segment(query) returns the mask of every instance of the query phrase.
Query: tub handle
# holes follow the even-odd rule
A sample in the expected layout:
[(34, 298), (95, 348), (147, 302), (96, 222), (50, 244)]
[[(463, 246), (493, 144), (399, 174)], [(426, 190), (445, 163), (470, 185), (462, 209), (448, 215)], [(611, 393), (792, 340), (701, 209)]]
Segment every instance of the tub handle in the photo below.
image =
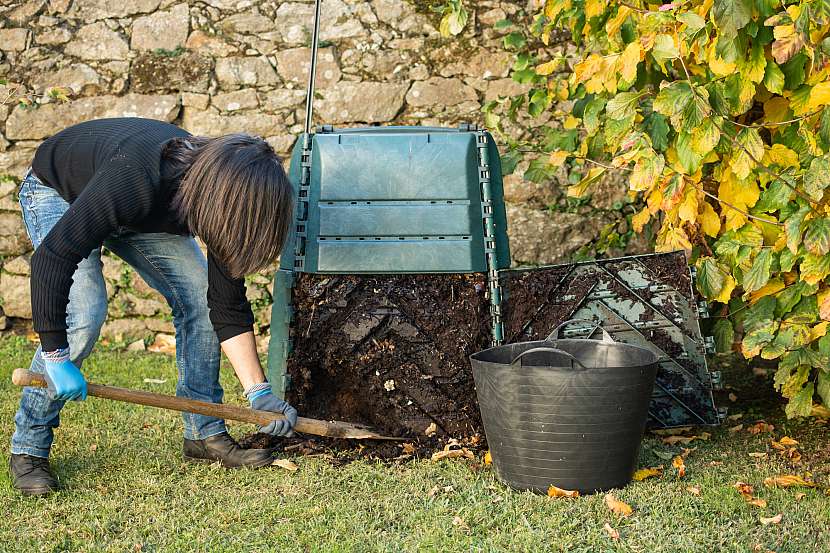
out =
[(597, 329), (601, 330), (603, 336), (601, 341), (607, 343), (617, 343), (611, 336), (601, 325), (601, 323), (591, 319), (571, 319), (563, 322), (556, 327), (544, 341), (555, 342), (559, 339), (559, 333), (562, 328), (574, 322), (586, 322), (594, 324), (594, 328), (592, 328), (588, 335), (589, 336)]
[(570, 359), (572, 363), (578, 365), (581, 369), (586, 370), (586, 367), (573, 355), (567, 352), (557, 348), (549, 346), (538, 347), (529, 349), (517, 355), (511, 362), (511, 366), (515, 367), (518, 363), (521, 367), (521, 361), (524, 356), (530, 353), (539, 352), (550, 352), (560, 354)]

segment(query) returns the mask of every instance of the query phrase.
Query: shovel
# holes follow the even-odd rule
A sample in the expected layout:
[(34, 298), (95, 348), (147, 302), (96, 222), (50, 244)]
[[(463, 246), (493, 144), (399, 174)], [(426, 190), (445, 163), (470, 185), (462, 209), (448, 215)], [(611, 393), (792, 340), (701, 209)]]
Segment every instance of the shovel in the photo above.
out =
[[(87, 383), (87, 392), (90, 396), (143, 405), (216, 417), (264, 426), (275, 420), (284, 420), (284, 415), (268, 411), (256, 410), (235, 405), (213, 403), (130, 389), (99, 384)], [(368, 426), (338, 421), (327, 421), (298, 417), (294, 430), (300, 433), (336, 438), (390, 440), (402, 440), (403, 438), (385, 436)], [(12, 382), (18, 386), (46, 387), (47, 383), (40, 374), (18, 368), (13, 371)]]

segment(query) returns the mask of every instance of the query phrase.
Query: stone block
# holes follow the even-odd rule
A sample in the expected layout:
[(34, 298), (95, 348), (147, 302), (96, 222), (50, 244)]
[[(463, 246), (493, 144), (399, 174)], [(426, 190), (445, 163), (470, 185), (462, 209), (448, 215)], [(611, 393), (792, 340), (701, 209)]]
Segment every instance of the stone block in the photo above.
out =
[(121, 0), (117, 1), (107, 0), (75, 0), (68, 15), (70, 17), (86, 21), (92, 21), (111, 18), (123, 18), (131, 15), (154, 12), (159, 6), (162, 0)]
[(317, 91), (323, 97), (315, 102), (315, 110), (320, 118), (328, 123), (363, 122), (384, 122), (393, 119), (403, 106), (404, 100), (409, 84), (369, 82), (340, 82), (334, 88)]
[(37, 91), (42, 92), (48, 88), (57, 86), (70, 88), (74, 94), (93, 94), (97, 92), (102, 84), (101, 76), (91, 67), (84, 63), (74, 63), (56, 70), (47, 72), (39, 73), (33, 78), (32, 85)]
[[(276, 52), (277, 72), (286, 81), (291, 81), (306, 86), (309, 79), (311, 48), (294, 48)], [(316, 88), (327, 88), (340, 81), (341, 73), (332, 48), (323, 48), (318, 50), (318, 61), (316, 71), (315, 84)]]
[(148, 330), (144, 320), (124, 318), (125, 319), (112, 319), (107, 321), (103, 326), (101, 332), (101, 337), (112, 341), (126, 343), (131, 343), (137, 340), (151, 338), (152, 332)]
[(46, 104), (35, 110), (15, 107), (6, 123), (6, 136), (14, 140), (36, 140), (48, 137), (71, 125), (95, 118), (132, 116), (149, 118), (172, 122), (176, 117), (179, 110), (177, 95), (152, 95), (128, 94), (123, 96), (100, 96), (80, 99), (63, 104)]
[(70, 42), (65, 45), (64, 54), (88, 60), (98, 60), (127, 59), (129, 52), (129, 45), (120, 34), (111, 30), (102, 21), (81, 27)]
[(161, 49), (171, 51), (186, 44), (189, 28), (189, 9), (187, 4), (177, 4), (171, 10), (155, 12), (150, 15), (138, 18), (134, 22), (132, 27), (131, 48), (135, 50), (150, 50)]
[(216, 63), (216, 76), (221, 85), (226, 87), (276, 85), (278, 81), (276, 72), (267, 60), (262, 57), (245, 57), (238, 56), (218, 59)]
[(508, 229), (512, 261), (516, 264), (550, 264), (570, 261), (570, 256), (581, 247), (591, 242), (608, 221), (602, 215), (588, 216), (572, 213), (551, 213), (521, 206), (507, 205)]
[(438, 77), (433, 77), (425, 81), (416, 81), (405, 97), (409, 105), (416, 107), (443, 106), (452, 106), (467, 101), (476, 101), (477, 97), (475, 90), (458, 79), (450, 79)]
[[(351, 9), (343, 0), (326, 0), (325, 5), (321, 11), (320, 28), (320, 40), (339, 40), (369, 35)], [(296, 45), (307, 44), (312, 31), (314, 11), (314, 5), (310, 3), (286, 2), (280, 5), (276, 13), (276, 23), (283, 40), (289, 44)]]
[(6, 316), (28, 319), (32, 319), (32, 313), (29, 278), (25, 276), (15, 275), (4, 273), (0, 273), (0, 300), (2, 300), (3, 311)]
[(28, 34), (28, 30), (21, 28), (10, 28), (6, 29), (0, 29), (0, 50), (8, 52), (17, 51), (22, 51), (26, 49)]
[(190, 93), (184, 92), (181, 96), (182, 105), (188, 107), (192, 107), (196, 109), (203, 110), (207, 108), (210, 102), (210, 96), (207, 94)]
[(0, 211), (0, 256), (17, 256), (29, 251), (32, 247), (25, 229), (21, 215), (18, 213), (7, 211)]
[(490, 81), (486, 91), (484, 101), (488, 102), (492, 100), (496, 100), (501, 96), (506, 97), (510, 97), (523, 94), (530, 90), (532, 85), (519, 83), (509, 78)]
[(300, 106), (304, 104), (306, 95), (305, 90), (301, 89), (290, 89), (279, 87), (262, 95), (262, 106), (265, 111), (275, 111), (288, 108), (292, 108)]
[(41, 32), (36, 33), (34, 38), (36, 43), (42, 45), (57, 45), (66, 43), (71, 39), (72, 35), (71, 30), (61, 27), (55, 27), (46, 29)]
[(16, 257), (5, 263), (2, 267), (3, 271), (14, 275), (25, 276), (30, 276), (31, 272), (31, 252), (23, 255)]
[(215, 95), (212, 99), (212, 104), (219, 110), (228, 112), (247, 109), (252, 109), (259, 106), (259, 102), (257, 92), (252, 89), (242, 89), (237, 91)]
[(514, 54), (503, 51), (492, 51), (484, 49), (479, 49), (471, 56), (442, 66), (440, 70), (441, 77), (450, 77), (458, 75), (477, 77), (483, 79), (506, 78), (513, 63)]
[(195, 30), (189, 36), (184, 46), (188, 49), (218, 57), (225, 57), (234, 54), (238, 52), (238, 48), (228, 43), (221, 38), (204, 32), (200, 30)]
[(200, 111), (186, 107), (183, 111), (181, 126), (192, 134), (213, 136), (231, 133), (243, 132), (260, 136), (270, 136), (288, 131), (284, 125), (284, 118), (277, 116), (258, 113), (227, 115), (221, 115), (213, 110)]
[(237, 13), (226, 18), (223, 18), (219, 25), (224, 33), (230, 33), (251, 34), (256, 35), (274, 30), (277, 24), (270, 18), (257, 13)]
[(180, 55), (170, 56), (148, 52), (144, 52), (134, 60), (131, 73), (132, 89), (139, 93), (180, 90), (190, 92), (207, 92), (210, 84), (210, 75), (213, 64), (211, 58), (197, 53), (188, 52)]

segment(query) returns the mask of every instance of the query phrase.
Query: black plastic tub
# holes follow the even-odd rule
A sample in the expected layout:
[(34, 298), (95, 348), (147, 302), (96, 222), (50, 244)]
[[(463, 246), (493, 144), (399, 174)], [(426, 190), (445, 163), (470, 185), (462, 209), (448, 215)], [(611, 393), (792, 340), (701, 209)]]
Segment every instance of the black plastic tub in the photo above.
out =
[(579, 339), (558, 339), (558, 330), (573, 320), (559, 326), (546, 340), (503, 345), (474, 354), (470, 357), (484, 426), (496, 473), (502, 481), (514, 488), (544, 493), (551, 485), (585, 494), (621, 487), (629, 483), (635, 470), (658, 365), (657, 354), (642, 347), (616, 342), (603, 330), (601, 340)]

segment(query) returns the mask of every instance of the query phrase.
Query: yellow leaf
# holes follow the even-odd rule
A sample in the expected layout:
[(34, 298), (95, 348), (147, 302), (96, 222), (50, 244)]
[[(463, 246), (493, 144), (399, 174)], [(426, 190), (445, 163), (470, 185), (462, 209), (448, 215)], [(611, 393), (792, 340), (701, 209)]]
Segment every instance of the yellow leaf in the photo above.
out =
[(601, 0), (587, 0), (585, 3), (585, 8), (584, 8), (586, 20), (592, 18), (602, 14), (608, 5), (608, 3)]
[(780, 513), (773, 517), (767, 518), (763, 517), (759, 517), (760, 521), (762, 525), (778, 524), (783, 520), (783, 515), (784, 514)]
[(830, 321), (830, 288), (826, 288), (820, 291), (817, 295), (817, 301), (819, 308), (819, 313), (822, 320), (826, 321)]
[(605, 168), (601, 167), (593, 167), (588, 172), (586, 176), (578, 183), (569, 187), (567, 191), (568, 196), (575, 197), (580, 197), (584, 196), (589, 186), (593, 183), (605, 172)]
[(553, 20), (560, 13), (565, 10), (569, 9), (571, 6), (571, 0), (547, 0), (545, 4), (544, 13), (547, 18)]
[(559, 150), (561, 151), (555, 151), (550, 154), (549, 160), (549, 164), (555, 167), (559, 167), (563, 165), (565, 161), (571, 154), (570, 152)]
[(701, 492), (701, 488), (698, 486), (690, 486), (685, 489), (694, 496), (700, 496)]
[(714, 298), (714, 300), (725, 304), (729, 303), (733, 291), (736, 286), (736, 283), (734, 279), (731, 275), (726, 275), (724, 284), (724, 288), (718, 296)]
[(686, 469), (684, 459), (680, 456), (675, 456), (672, 461), (672, 466), (677, 470), (677, 474), (678, 478), (683, 478), (686, 473)]
[(710, 69), (716, 76), (723, 77), (732, 75), (735, 71), (737, 67), (736, 63), (727, 62), (717, 56), (716, 51), (717, 40), (713, 40), (708, 50), (708, 59), (707, 59)]
[(810, 91), (810, 95), (807, 107), (809, 111), (813, 111), (825, 105), (830, 104), (830, 81), (825, 81), (814, 86)]
[(630, 7), (619, 5), (618, 10), (615, 16), (607, 21), (605, 27), (607, 35), (611, 37), (617, 33), (632, 11)]
[(764, 103), (764, 107), (765, 121), (769, 123), (778, 123), (787, 120), (789, 116), (789, 100), (780, 96), (776, 96)]
[(679, 207), (678, 214), (681, 220), (689, 223), (693, 223), (696, 221), (698, 212), (698, 191), (691, 186), (687, 186), (685, 196)]
[(626, 503), (619, 500), (612, 494), (607, 494), (605, 497), (605, 502), (608, 508), (613, 512), (618, 515), (625, 517), (630, 516), (633, 512), (632, 507)]
[(586, 81), (603, 68), (603, 58), (599, 55), (594, 53), (584, 60), (574, 65), (573, 76), (577, 83)]
[(780, 476), (766, 478), (764, 481), (764, 485), (768, 487), (818, 487), (815, 482), (808, 481), (797, 475), (782, 475)]
[(635, 40), (627, 45), (620, 58), (618, 69), (623, 80), (627, 83), (632, 83), (636, 80), (637, 68), (642, 56), (642, 48), (639, 42)]
[(293, 472), (298, 470), (298, 466), (290, 460), (284, 459), (277, 459), (273, 461), (272, 465), (277, 466), (289, 471)]
[(721, 227), (721, 223), (719, 215), (715, 211), (713, 207), (709, 203), (704, 201), (701, 204), (700, 220), (701, 228), (705, 234), (711, 237), (717, 237)]
[(750, 294), (749, 303), (753, 304), (762, 298), (776, 293), (782, 290), (785, 286), (783, 282), (779, 279), (773, 279), (760, 289)]
[(652, 187), (657, 180), (661, 177), (665, 164), (664, 158), (659, 154), (651, 156), (647, 154), (639, 157), (636, 161), (629, 178), (630, 189), (634, 191), (645, 191)]
[(798, 154), (792, 150), (781, 144), (774, 144), (766, 153), (767, 158), (770, 163), (776, 164), (782, 167), (799, 167), (800, 165)]
[(563, 123), (563, 129), (570, 130), (578, 128), (580, 124), (580, 120), (574, 117), (569, 115)]
[(763, 509), (767, 507), (767, 501), (763, 499), (752, 497), (751, 499), (747, 499), (747, 503), (749, 504)]
[(560, 488), (556, 487), (555, 485), (551, 485), (548, 489), (547, 494), (550, 497), (557, 497), (576, 498), (580, 496), (579, 491), (575, 490), (567, 490)]
[(692, 245), (685, 231), (679, 227), (672, 227), (665, 232), (662, 236), (658, 236), (657, 244), (655, 248), (655, 252), (668, 252), (680, 250), (692, 250)]
[(662, 474), (662, 467), (651, 467), (637, 470), (634, 474), (632, 478), (635, 481), (642, 481), (649, 478), (659, 476)]
[(491, 453), (489, 450), (485, 453), (484, 460), (484, 464), (487, 465), (491, 465), (492, 463), (492, 458)]
[(704, 0), (703, 4), (697, 8), (697, 15), (705, 19), (714, 3), (714, 0)]
[(648, 208), (645, 208), (639, 212), (632, 217), (632, 223), (633, 229), (635, 233), (641, 233), (645, 224), (647, 224), (651, 217), (651, 213), (650, 213)]
[(748, 181), (744, 180), (738, 180), (731, 171), (723, 175), (719, 184), (718, 197), (727, 202), (741, 208), (751, 207), (756, 204), (760, 196), (760, 190), (757, 183), (753, 180)]
[(451, 448), (451, 444), (447, 444), (442, 451), (434, 453), (431, 457), (431, 461), (440, 461), (446, 459), (462, 458), (469, 459), (474, 459), (475, 457), (473, 453), (466, 448)]
[(553, 73), (558, 67), (560, 65), (559, 60), (551, 60), (541, 64), (539, 64), (535, 67), (535, 72), (540, 75), (549, 75)]
[(819, 339), (827, 334), (828, 325), (830, 325), (827, 321), (824, 321), (810, 328), (810, 342)]

